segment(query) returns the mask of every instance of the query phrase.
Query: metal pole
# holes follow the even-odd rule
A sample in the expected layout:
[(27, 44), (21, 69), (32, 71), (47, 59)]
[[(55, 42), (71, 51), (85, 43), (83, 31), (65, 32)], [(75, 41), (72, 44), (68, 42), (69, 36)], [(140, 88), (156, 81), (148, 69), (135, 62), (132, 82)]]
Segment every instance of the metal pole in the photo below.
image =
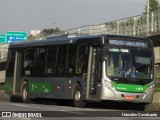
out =
[(133, 34), (135, 37), (136, 33), (136, 17), (132, 18), (134, 19), (133, 28)]
[(89, 29), (90, 33), (89, 31), (90, 36), (92, 33), (92, 26), (88, 26), (90, 27), (90, 31)]
[(117, 36), (119, 33), (119, 21), (117, 21), (116, 24), (117, 25), (116, 32)]
[(82, 29), (78, 28), (78, 34), (81, 34), (81, 30)]
[(155, 13), (151, 12), (151, 30), (153, 33), (154, 29), (154, 22), (155, 24), (154, 19), (154, 14)]
[(146, 17), (147, 23), (146, 27), (147, 25), (147, 30), (146, 28), (147, 32), (146, 30), (147, 35), (149, 32), (149, 14), (150, 10), (149, 12), (150, 4), (150, 0), (147, 0), (147, 17), (146, 15), (147, 19)]
[(55, 33), (55, 22), (53, 23), (54, 25), (54, 35)]

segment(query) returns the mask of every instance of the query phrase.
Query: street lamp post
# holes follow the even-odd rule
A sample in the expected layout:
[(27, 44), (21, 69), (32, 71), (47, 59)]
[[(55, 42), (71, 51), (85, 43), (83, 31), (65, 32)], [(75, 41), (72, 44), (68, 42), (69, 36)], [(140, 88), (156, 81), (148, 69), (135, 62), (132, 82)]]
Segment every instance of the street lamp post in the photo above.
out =
[(54, 27), (54, 35), (55, 33), (55, 28), (56, 30), (55, 23), (56, 22), (53, 23)]

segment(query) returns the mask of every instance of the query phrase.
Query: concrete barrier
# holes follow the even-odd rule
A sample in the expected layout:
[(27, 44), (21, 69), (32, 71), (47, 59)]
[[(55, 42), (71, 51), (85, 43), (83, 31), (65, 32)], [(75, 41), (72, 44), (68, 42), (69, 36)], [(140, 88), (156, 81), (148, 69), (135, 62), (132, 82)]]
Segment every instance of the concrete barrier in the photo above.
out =
[(160, 111), (160, 92), (155, 92), (154, 95), (153, 100), (151, 104), (146, 105), (145, 110), (146, 111)]
[(0, 90), (0, 101), (10, 101), (10, 96), (4, 93), (6, 92), (4, 90)]
[(5, 70), (1, 70), (0, 73), (0, 83), (3, 83), (5, 80)]

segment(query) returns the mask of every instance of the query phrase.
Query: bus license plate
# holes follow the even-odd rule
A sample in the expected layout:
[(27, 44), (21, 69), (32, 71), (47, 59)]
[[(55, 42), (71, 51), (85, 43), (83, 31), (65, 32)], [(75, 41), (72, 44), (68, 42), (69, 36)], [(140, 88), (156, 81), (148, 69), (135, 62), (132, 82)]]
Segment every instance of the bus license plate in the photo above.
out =
[(134, 100), (135, 97), (133, 96), (125, 96), (125, 99), (130, 100)]

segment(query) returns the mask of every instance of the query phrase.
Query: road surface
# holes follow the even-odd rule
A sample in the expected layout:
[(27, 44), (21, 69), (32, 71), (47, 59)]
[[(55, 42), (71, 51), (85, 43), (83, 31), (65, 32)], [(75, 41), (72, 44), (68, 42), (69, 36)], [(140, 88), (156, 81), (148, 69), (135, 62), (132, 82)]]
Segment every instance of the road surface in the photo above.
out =
[[(108, 105), (109, 106), (104, 107), (95, 105), (95, 103), (91, 104), (89, 107), (85, 108), (79, 108), (73, 107), (70, 105), (60, 106), (52, 104), (53, 105), (39, 104), (29, 104), (10, 102), (0, 102), (0, 115), (4, 117), (1, 117), (0, 120), (87, 120), (131, 120), (129, 119), (136, 120), (142, 119), (146, 120), (159, 119), (160, 114), (156, 112), (148, 112), (150, 113), (145, 112), (139, 110), (125, 109), (120, 109), (119, 107), (115, 107), (116, 105), (112, 107)], [(147, 113), (148, 116), (146, 117), (140, 117), (140, 115), (146, 115), (146, 113)], [(7, 117), (9, 116), (12, 116), (12, 118)], [(158, 117), (155, 117), (156, 113)], [(148, 117), (151, 116), (151, 115), (154, 117)], [(117, 103), (120, 104), (122, 103)]]

